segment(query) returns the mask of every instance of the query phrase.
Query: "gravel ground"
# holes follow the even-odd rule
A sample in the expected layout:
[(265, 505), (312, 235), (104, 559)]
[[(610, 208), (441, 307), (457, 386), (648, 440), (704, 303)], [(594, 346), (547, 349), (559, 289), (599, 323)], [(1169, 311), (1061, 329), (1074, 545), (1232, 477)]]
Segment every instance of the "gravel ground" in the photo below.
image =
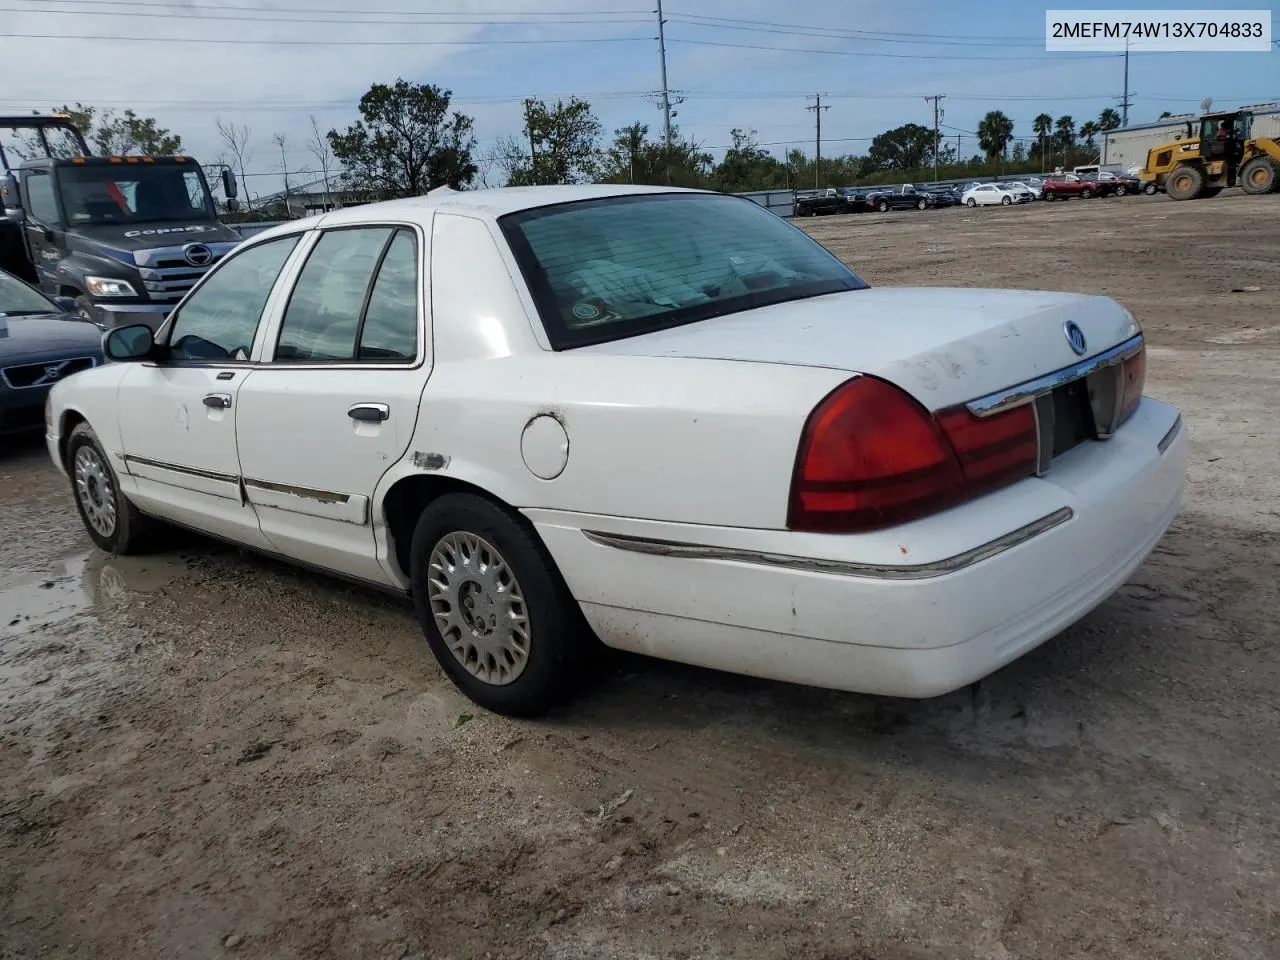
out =
[(600, 958), (696, 957), (1011, 960), (1280, 957), (1280, 710), (1276, 424), (1280, 414), (1280, 196), (1176, 203), (1160, 197), (818, 219), (803, 224), (875, 284), (1030, 286), (1113, 294), (1141, 318), (1151, 343), (1148, 391), (1183, 407), (1193, 450), (1185, 508), (1169, 535), (1133, 580), (1079, 625), (974, 688), (927, 702), (892, 701), (774, 684), (628, 657), (613, 658), (592, 690), (548, 720), (522, 723), (479, 713), (451, 688), (430, 658), (408, 605), (195, 538), (179, 538), (155, 556), (106, 560), (82, 534), (69, 493), (38, 444), (3, 443), (0, 476), (0, 958)]

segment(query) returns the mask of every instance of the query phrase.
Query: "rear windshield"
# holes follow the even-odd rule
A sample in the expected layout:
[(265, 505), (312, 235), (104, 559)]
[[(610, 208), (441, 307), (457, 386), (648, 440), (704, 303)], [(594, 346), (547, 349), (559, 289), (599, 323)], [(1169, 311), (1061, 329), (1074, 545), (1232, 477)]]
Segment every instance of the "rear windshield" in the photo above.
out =
[(524, 211), (501, 218), (500, 225), (516, 257), (555, 349), (605, 342), (776, 303), (868, 287), (866, 283), (803, 232), (749, 199), (707, 194), (652, 194), (576, 202)]

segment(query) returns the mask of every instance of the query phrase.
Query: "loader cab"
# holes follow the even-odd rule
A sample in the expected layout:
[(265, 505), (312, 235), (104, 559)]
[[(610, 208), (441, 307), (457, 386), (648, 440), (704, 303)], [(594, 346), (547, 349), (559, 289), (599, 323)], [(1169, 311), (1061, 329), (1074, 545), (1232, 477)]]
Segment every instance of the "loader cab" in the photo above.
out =
[(1199, 136), (1201, 158), (1207, 161), (1237, 160), (1243, 152), (1243, 144), (1250, 138), (1253, 118), (1253, 114), (1248, 112), (1208, 114), (1201, 118)]

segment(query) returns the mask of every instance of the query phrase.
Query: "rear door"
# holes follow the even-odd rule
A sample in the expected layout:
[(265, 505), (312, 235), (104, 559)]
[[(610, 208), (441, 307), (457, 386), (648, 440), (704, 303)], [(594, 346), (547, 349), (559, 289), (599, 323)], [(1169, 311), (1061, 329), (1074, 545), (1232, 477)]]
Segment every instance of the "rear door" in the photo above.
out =
[(262, 530), (278, 552), (301, 561), (372, 582), (392, 582), (377, 560), (371, 497), (382, 475), (405, 455), (416, 425), (420, 401), (431, 366), (430, 342), (426, 334), (427, 237), (411, 224), (377, 223), (319, 231), (314, 237), (251, 376), (240, 390), (236, 417), (238, 452), (247, 499), (257, 508)]

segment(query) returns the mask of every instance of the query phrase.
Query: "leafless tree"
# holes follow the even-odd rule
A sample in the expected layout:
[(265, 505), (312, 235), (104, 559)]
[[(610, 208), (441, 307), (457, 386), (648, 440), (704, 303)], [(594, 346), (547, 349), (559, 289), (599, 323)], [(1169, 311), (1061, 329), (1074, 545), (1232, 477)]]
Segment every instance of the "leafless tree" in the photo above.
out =
[(290, 202), (290, 188), (286, 154), (287, 146), (287, 135), (280, 131), (272, 136), (272, 142), (280, 149), (281, 157), (281, 168), (284, 184), (284, 206), (286, 217), (291, 215)]
[(324, 183), (325, 199), (325, 210), (332, 209), (332, 203), (330, 183), (330, 169), (334, 162), (334, 158), (327, 137), (322, 131), (315, 116), (311, 114), (310, 119), (313, 136), (309, 149), (320, 165)]
[(253, 151), (250, 145), (251, 129), (246, 125), (238, 125), (230, 121), (224, 121), (219, 118), (216, 122), (219, 137), (234, 160), (244, 195), (246, 209), (250, 208), (249, 198), (250, 194), (246, 177), (246, 165), (253, 156)]

